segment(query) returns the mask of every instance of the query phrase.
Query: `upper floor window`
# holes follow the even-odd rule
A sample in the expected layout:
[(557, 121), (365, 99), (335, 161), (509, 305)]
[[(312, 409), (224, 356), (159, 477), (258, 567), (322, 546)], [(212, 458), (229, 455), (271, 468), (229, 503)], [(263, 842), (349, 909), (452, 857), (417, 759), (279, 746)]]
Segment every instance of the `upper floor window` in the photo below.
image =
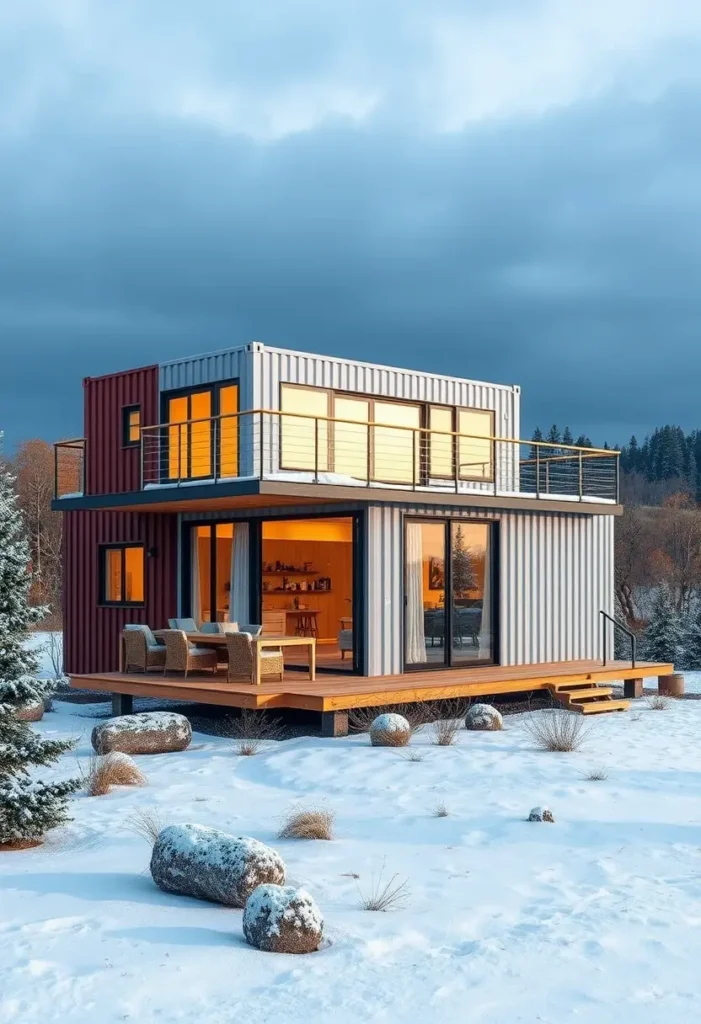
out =
[(457, 477), (461, 480), (490, 481), (494, 479), (493, 452), (494, 415), (491, 410), (437, 406), (430, 406), (429, 411), (429, 441), (428, 472), (430, 478), (455, 478), (457, 457)]
[(214, 388), (201, 388), (182, 394), (168, 396), (166, 402), (167, 438), (167, 475), (169, 479), (202, 479), (214, 476), (235, 478), (238, 474), (239, 450), (238, 409), (238, 384), (227, 383)]
[(99, 599), (101, 604), (110, 605), (143, 605), (145, 598), (145, 553), (143, 544), (128, 544), (101, 545), (99, 554), (100, 577)]
[(139, 405), (122, 407), (122, 425), (123, 445), (126, 447), (135, 446), (140, 443), (141, 435), (141, 409)]

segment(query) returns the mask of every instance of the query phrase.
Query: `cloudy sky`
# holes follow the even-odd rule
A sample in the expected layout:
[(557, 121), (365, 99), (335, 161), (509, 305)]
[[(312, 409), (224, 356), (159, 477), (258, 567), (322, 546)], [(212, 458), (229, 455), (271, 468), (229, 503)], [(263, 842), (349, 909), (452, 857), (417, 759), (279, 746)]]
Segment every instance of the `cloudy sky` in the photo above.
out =
[(524, 432), (556, 422), (613, 442), (667, 420), (701, 427), (698, 393), (701, 367), (701, 2), (695, 0), (238, 0), (4, 0), (0, 5), (0, 420), (11, 445), (23, 438), (81, 434), (82, 377), (254, 340), (524, 386)]

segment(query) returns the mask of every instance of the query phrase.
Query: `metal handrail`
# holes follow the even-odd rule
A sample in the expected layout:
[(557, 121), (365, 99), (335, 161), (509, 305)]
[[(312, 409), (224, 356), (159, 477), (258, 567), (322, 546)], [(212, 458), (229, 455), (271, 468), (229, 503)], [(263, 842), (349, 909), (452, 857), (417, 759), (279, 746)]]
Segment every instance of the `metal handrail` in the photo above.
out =
[(600, 610), (601, 622), (602, 654), (602, 666), (607, 665), (606, 648), (606, 625), (608, 621), (617, 629), (626, 634), (631, 639), (631, 667), (636, 668), (636, 647), (637, 639), (635, 633), (633, 632), (613, 617), (603, 610)]

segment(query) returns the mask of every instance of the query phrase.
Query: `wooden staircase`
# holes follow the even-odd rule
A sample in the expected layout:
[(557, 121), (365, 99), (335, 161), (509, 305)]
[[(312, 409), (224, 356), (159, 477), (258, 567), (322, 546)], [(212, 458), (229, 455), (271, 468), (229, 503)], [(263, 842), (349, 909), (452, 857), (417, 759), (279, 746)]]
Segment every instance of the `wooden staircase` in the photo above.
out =
[(613, 697), (613, 689), (609, 686), (596, 684), (589, 681), (575, 682), (564, 682), (549, 684), (549, 689), (553, 697), (569, 710), (589, 715), (617, 711), (627, 711), (630, 705), (630, 701), (626, 699), (618, 699)]

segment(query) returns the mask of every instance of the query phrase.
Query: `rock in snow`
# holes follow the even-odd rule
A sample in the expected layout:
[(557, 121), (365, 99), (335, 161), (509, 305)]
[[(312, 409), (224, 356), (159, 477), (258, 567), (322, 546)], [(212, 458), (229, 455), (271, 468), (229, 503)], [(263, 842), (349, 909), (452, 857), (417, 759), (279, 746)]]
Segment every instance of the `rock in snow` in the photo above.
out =
[(16, 716), (20, 721), (29, 722), (35, 722), (40, 721), (43, 717), (45, 709), (44, 701), (40, 700), (36, 702), (24, 704), (16, 709)]
[(551, 810), (546, 807), (536, 807), (531, 810), (527, 821), (540, 822), (545, 822), (554, 823), (554, 817)]
[(380, 715), (373, 720), (369, 732), (372, 746), (403, 746), (407, 745), (411, 736), (411, 728), (407, 719), (398, 714), (387, 713)]
[(246, 941), (260, 950), (281, 953), (309, 953), (318, 949), (323, 934), (323, 919), (316, 903), (306, 890), (270, 884), (264, 884), (257, 887), (249, 897), (246, 903), (243, 916), (243, 928)]
[(171, 712), (148, 712), (117, 717), (94, 727), (91, 738), (93, 749), (101, 755), (114, 751), (119, 751), (131, 754), (141, 754), (162, 753), (185, 750), (192, 738), (191, 724), (185, 716)]
[(465, 725), (468, 730), (481, 731), (497, 731), (502, 729), (503, 725), (503, 718), (499, 711), (491, 705), (478, 703), (471, 706), (466, 714)]
[(256, 887), (264, 883), (285, 884), (285, 865), (277, 852), (253, 838), (235, 837), (218, 830), (194, 824), (166, 826), (159, 834), (153, 849), (150, 868), (154, 882), (163, 890), (214, 901), (236, 907), (243, 907), (247, 899)]

